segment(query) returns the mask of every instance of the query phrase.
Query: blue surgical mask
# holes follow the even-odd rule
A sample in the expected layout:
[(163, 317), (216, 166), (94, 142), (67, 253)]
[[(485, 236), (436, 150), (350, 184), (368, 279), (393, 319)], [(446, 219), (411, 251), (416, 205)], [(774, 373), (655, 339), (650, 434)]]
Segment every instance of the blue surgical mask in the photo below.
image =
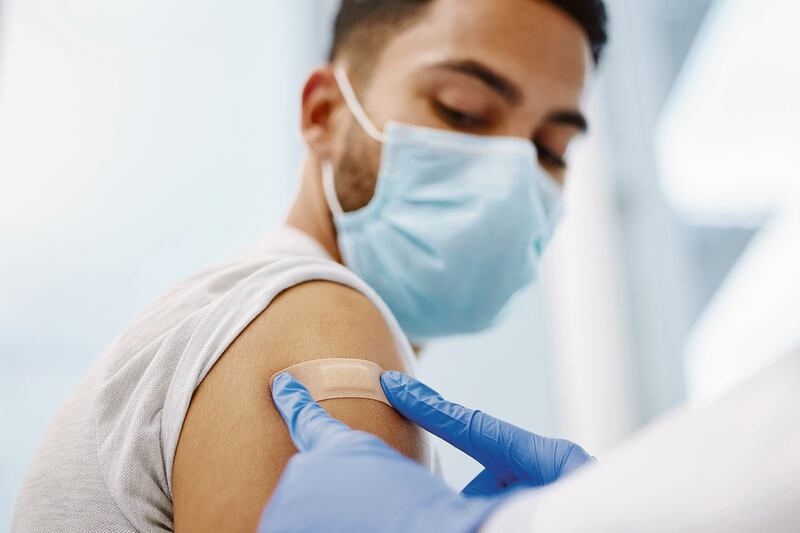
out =
[(335, 192), (333, 168), (329, 161), (323, 164), (323, 185), (338, 235), (339, 248), (345, 264), (372, 287), (389, 306), (407, 335), (417, 343), (441, 336), (479, 332), (493, 325), (512, 296), (535, 279), (541, 255), (552, 235), (561, 212), (561, 188), (539, 165), (534, 144), (525, 138), (479, 136), (390, 122), (380, 131), (372, 123), (361, 106), (343, 70), (337, 68), (336, 79), (348, 107), (365, 132), (382, 145), (381, 163), (373, 197), (365, 207), (344, 213)]

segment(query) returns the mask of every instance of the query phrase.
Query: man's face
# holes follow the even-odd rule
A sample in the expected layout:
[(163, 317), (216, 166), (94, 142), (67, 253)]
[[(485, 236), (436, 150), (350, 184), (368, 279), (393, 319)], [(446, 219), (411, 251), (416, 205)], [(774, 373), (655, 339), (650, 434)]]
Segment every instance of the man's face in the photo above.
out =
[[(355, 89), (367, 113), (380, 130), (388, 120), (458, 132), (494, 136), (515, 136), (529, 139), (536, 145), (541, 166), (558, 181), (563, 183), (566, 169), (565, 157), (570, 141), (585, 130), (587, 124), (579, 110), (583, 93), (592, 64), (588, 40), (580, 26), (565, 13), (544, 0), (436, 0), (429, 11), (405, 30), (393, 35), (378, 58), (367, 80), (354, 81)], [(344, 116), (334, 159), (339, 196), (346, 211), (366, 206), (373, 193), (379, 165), (381, 146), (365, 134), (351, 117)], [(337, 112), (350, 115), (343, 105)]]

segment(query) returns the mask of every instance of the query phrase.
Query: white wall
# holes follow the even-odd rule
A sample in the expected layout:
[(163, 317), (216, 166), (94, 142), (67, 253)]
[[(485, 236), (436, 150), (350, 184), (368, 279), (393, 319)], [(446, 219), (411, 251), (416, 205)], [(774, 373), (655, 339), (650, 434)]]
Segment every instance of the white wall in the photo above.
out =
[(800, 102), (800, 63), (797, 58), (800, 41), (796, 21), (800, 13), (800, 3), (792, 0), (729, 0), (715, 4), (680, 75), (663, 114), (658, 139), (662, 186), (672, 205), (686, 217), (721, 227), (747, 225), (759, 231), (693, 328), (686, 347), (686, 359), (690, 397), (696, 401), (706, 401), (722, 393), (762, 367), (800, 345), (800, 150)]
[(282, 216), (294, 186), (300, 145), (296, 111), (303, 77), (320, 53), (314, 4), (252, 1), (225, 3), (202, 0), (139, 0), (135, 2), (14, 0), (3, 1), (0, 70), (0, 384), (0, 530), (7, 530), (16, 491), (36, 444), (56, 410), (86, 368), (138, 310), (183, 277), (243, 247)]

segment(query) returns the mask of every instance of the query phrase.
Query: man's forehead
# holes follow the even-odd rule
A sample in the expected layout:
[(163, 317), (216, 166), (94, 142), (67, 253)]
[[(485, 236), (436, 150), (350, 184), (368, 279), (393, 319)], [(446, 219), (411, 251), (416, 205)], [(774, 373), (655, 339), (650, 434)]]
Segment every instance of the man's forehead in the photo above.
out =
[(488, 66), (526, 88), (543, 76), (565, 87), (583, 87), (592, 64), (589, 42), (580, 26), (565, 13), (544, 0), (437, 0), (419, 21), (390, 40), (383, 54), (384, 67), (412, 71), (437, 62), (455, 62), (472, 61)]

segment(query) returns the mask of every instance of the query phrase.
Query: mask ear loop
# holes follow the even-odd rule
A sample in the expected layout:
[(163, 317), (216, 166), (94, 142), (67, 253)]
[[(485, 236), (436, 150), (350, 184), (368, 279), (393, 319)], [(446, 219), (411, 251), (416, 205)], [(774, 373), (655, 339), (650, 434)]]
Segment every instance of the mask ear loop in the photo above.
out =
[[(355, 119), (367, 135), (382, 145), (387, 137), (372, 123), (359, 101), (343, 67), (339, 66), (334, 69), (334, 76), (347, 106)], [(334, 218), (341, 217), (344, 213), (336, 192), (333, 166), (330, 161), (324, 161), (321, 165), (323, 188), (327, 203)]]
[(359, 101), (346, 73), (342, 66), (339, 66), (334, 69), (334, 75), (345, 102), (354, 117), (366, 134), (375, 140), (380, 143), (384, 143), (386, 138), (385, 134), (378, 129), (369, 118)]

